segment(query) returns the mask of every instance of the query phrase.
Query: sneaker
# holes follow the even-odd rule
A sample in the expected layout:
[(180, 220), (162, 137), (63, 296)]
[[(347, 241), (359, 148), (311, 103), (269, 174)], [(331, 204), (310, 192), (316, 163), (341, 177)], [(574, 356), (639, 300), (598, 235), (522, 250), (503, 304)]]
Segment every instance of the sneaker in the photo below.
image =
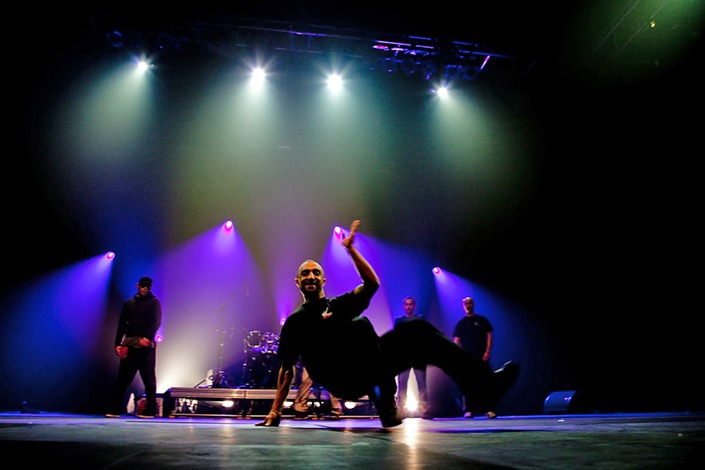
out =
[(388, 428), (398, 426), (403, 423), (403, 419), (399, 410), (395, 405), (392, 409), (379, 413), (379, 418), (383, 427)]
[(472, 419), (473, 417), (473, 416), (472, 412), (465, 412), (463, 416), (463, 418), (468, 419)]
[(121, 418), (121, 416), (120, 414), (106, 413), (105, 416), (107, 418)]
[(502, 365), (504, 366), (493, 373), (493, 384), (492, 397), (491, 402), (487, 404), (489, 409), (494, 409), (515, 381), (519, 371), (519, 364), (513, 361), (509, 361)]
[(495, 419), (497, 418), (497, 414), (496, 413), (492, 411), (488, 411), (486, 414), (486, 417), (489, 419)]
[(295, 411), (295, 414), (293, 419), (298, 420), (306, 420), (310, 419), (310, 415), (308, 412), (300, 411)]

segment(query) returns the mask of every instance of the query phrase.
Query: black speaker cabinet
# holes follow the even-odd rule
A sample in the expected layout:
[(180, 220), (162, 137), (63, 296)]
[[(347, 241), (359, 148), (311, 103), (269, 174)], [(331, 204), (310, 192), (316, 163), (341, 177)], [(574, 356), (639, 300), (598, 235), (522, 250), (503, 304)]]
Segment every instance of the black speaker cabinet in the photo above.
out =
[(551, 392), (546, 398), (544, 402), (543, 409), (545, 414), (558, 414), (572, 412), (574, 411), (575, 407), (571, 405), (574, 399), (575, 391), (571, 390), (572, 391), (559, 391)]

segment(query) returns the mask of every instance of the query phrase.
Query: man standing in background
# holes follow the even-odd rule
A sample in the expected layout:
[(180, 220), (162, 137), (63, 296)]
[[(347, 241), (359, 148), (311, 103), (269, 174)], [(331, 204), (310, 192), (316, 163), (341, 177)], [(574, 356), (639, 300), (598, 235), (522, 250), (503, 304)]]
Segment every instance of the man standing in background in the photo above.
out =
[[(427, 393), (427, 375), (425, 366), (415, 367), (405, 370), (400, 373), (397, 378), (398, 382), (397, 405), (402, 412), (404, 416), (408, 416), (410, 412), (407, 407), (407, 392), (410, 373), (413, 369), (418, 391), (418, 404), (421, 410), (423, 419), (432, 419)], [(394, 328), (402, 323), (409, 321), (425, 321), (424, 317), (416, 312), (416, 302), (413, 297), (407, 296), (403, 300), (404, 315), (396, 317), (394, 321)]]
[(156, 345), (155, 336), (161, 324), (162, 310), (160, 301), (151, 290), (153, 282), (150, 277), (141, 277), (137, 284), (137, 293), (125, 302), (121, 311), (115, 337), (115, 353), (120, 359), (117, 378), (112, 392), (110, 404), (106, 417), (113, 418), (119, 418), (125, 411), (124, 401), (127, 390), (138, 371), (144, 385), (146, 400), (146, 408), (137, 416), (141, 418), (154, 418), (158, 411), (156, 395), (157, 386), (156, 375)]
[[(488, 371), (491, 370), (490, 359), (491, 348), (493, 343), (493, 327), (489, 320), (485, 317), (476, 313), (474, 309), (475, 305), (474, 299), (470, 297), (466, 297), (462, 300), (465, 316), (458, 321), (453, 332), (453, 341), (464, 349), (483, 361), (486, 366)], [(474, 412), (482, 411), (486, 413), (487, 418), (496, 418), (495, 410), (477, 410), (476, 404), (472, 403), (464, 396), (464, 418), (472, 418)]]

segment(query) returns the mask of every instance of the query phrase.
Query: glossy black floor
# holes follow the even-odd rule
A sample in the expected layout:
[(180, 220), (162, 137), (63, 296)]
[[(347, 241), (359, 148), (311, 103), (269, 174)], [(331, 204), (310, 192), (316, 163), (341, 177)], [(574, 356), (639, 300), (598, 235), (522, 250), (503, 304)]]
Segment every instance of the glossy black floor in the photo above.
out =
[(144, 419), (128, 416), (118, 419), (84, 415), (0, 413), (0, 449), (5, 459), (36, 465), (45, 464), (91, 469), (153, 468), (324, 469), (348, 468), (363, 469), (551, 469), (642, 469), (701, 468), (705, 462), (705, 414), (680, 413), (572, 415), (501, 416), (496, 419), (437, 418), (432, 420), (408, 417), (401, 426), (383, 430), (376, 418), (358, 417), (335, 420), (296, 420), (286, 417), (278, 428), (256, 427), (260, 418), (185, 416)]

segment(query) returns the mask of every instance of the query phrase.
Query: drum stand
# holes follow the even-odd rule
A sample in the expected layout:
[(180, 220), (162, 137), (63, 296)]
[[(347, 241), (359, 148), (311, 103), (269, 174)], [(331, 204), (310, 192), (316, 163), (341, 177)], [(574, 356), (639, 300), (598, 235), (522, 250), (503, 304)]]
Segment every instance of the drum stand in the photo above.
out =
[[(213, 371), (212, 375), (209, 378), (212, 383), (211, 388), (230, 388), (228, 381), (228, 376), (224, 370), (222, 369), (223, 365), (223, 359), (224, 341), (225, 331), (221, 329), (220, 334), (220, 340), (219, 345), (217, 365), (212, 369)], [(231, 332), (230, 336), (232, 339), (232, 332), (233, 328), (231, 326)]]
[[(228, 381), (228, 378), (233, 379), (223, 369), (223, 355), (224, 347), (225, 331), (223, 326), (225, 322), (225, 315), (224, 310), (226, 306), (234, 297), (233, 295), (232, 297), (222, 304), (219, 308), (221, 312), (221, 327), (219, 331), (219, 343), (217, 357), (217, 365), (207, 372), (206, 378), (197, 384), (195, 387), (198, 387), (206, 381), (210, 381), (212, 383), (207, 387), (214, 388), (230, 388)], [(233, 335), (233, 328), (231, 325), (230, 330), (230, 339)]]

